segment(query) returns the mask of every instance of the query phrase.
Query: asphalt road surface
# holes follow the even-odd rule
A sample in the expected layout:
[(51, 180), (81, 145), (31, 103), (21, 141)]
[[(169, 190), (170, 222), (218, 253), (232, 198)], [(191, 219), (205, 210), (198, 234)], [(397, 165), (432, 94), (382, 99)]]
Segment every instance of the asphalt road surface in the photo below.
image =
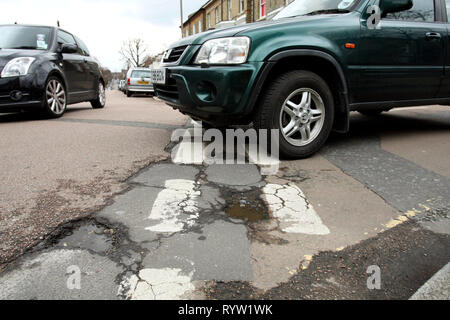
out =
[[(353, 114), (349, 134), (334, 134), (321, 152), (308, 160), (281, 161), (278, 171), (265, 175), (267, 167), (257, 163), (242, 165), (209, 165), (202, 163), (202, 153), (192, 161), (184, 159), (181, 151), (186, 145), (170, 143), (171, 134), (177, 129), (192, 133), (194, 124), (187, 118), (156, 100), (146, 96), (129, 98), (116, 91), (108, 93), (107, 108), (93, 111), (87, 103), (73, 106), (61, 120), (43, 120), (26, 114), (0, 115), (0, 282), (0, 299), (360, 299), (408, 299), (450, 261), (450, 108), (442, 106), (399, 109), (373, 118)], [(448, 291), (449, 286), (441, 283), (439, 287)]]

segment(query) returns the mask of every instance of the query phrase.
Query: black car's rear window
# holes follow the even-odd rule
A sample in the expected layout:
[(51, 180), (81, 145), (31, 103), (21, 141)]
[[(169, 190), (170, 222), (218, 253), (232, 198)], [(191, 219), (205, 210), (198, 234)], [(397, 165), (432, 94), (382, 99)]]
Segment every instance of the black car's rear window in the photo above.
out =
[(5, 49), (25, 49), (46, 50), (50, 49), (52, 32), (52, 28), (46, 27), (22, 26), (16, 25), (18, 26), (0, 26), (0, 48)]
[(150, 78), (150, 72), (148, 71), (138, 70), (136, 70), (132, 72), (131, 78)]

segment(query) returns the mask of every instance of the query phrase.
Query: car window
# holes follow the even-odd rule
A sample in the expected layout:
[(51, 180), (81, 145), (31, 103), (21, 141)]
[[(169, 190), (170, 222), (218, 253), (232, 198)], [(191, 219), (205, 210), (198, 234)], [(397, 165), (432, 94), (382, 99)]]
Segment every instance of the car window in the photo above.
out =
[(131, 78), (150, 78), (150, 72), (148, 71), (138, 70), (136, 70), (132, 72)]
[(382, 19), (397, 20), (409, 21), (428, 22), (435, 22), (435, 15), (434, 0), (413, 0), (413, 6), (411, 9), (398, 12), (394, 13), (389, 13)]
[(61, 30), (58, 30), (58, 34), (57, 38), (58, 46), (60, 49), (63, 44), (70, 44), (77, 45), (77, 44), (73, 36), (70, 34)]
[(81, 51), (80, 53), (84, 55), (89, 56), (90, 54), (88, 49), (84, 42), (79, 38), (75, 36), (76, 41), (78, 45), (80, 51)]

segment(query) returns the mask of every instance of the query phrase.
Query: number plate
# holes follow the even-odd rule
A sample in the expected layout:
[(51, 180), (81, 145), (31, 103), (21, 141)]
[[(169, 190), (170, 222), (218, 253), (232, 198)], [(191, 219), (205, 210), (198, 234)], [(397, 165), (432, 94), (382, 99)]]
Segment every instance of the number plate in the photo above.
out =
[(147, 81), (138, 81), (138, 84), (144, 85), (148, 85), (150, 83)]
[(151, 79), (153, 83), (158, 84), (166, 84), (166, 77), (167, 69), (163, 68), (164, 69), (155, 69), (151, 70)]

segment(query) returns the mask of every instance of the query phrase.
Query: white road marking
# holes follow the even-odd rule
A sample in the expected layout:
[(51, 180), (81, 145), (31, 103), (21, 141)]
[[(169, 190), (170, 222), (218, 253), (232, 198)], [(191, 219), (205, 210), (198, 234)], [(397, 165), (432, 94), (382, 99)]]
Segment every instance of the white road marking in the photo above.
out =
[(263, 188), (263, 198), (268, 205), (274, 217), (279, 220), (282, 231), (289, 233), (296, 233), (314, 235), (326, 235), (330, 233), (328, 227), (324, 225), (321, 219), (318, 215), (301, 190), (296, 186), (291, 184), (287, 185), (269, 184)]
[(198, 209), (196, 205), (196, 199), (201, 195), (200, 191), (196, 190), (197, 182), (190, 180), (177, 179), (173, 180), (167, 180), (165, 183), (165, 189), (159, 193), (153, 205), (149, 218), (153, 222), (157, 223), (146, 228), (146, 230), (162, 233), (173, 233), (182, 231), (185, 227), (194, 225), (199, 216)]
[(184, 129), (184, 131), (181, 129), (174, 131), (172, 141), (182, 138), (182, 140), (172, 149), (172, 161), (174, 164), (195, 165), (208, 165), (212, 161), (217, 160), (219, 165), (224, 163), (224, 154), (226, 159), (230, 158), (234, 162), (235, 158), (245, 160), (247, 154), (248, 158), (248, 162), (257, 165), (261, 168), (261, 175), (274, 175), (279, 171), (280, 161), (278, 158), (270, 156), (263, 152), (258, 152), (258, 146), (252, 146), (246, 145), (244, 150), (238, 146), (233, 146), (234, 153), (230, 155), (227, 155), (226, 136), (221, 137), (224, 139), (222, 154), (216, 155), (217, 159), (209, 159), (207, 153), (207, 149), (208, 143), (202, 141), (203, 136), (202, 135), (203, 132), (197, 124), (192, 128)]
[(129, 278), (122, 281), (117, 294), (124, 296), (128, 299), (135, 300), (178, 300), (182, 299), (184, 295), (195, 290), (195, 288), (192, 282), (192, 273), (188, 275), (183, 275), (181, 269), (171, 268), (166, 268), (162, 269), (144, 269), (139, 272), (139, 276), (133, 275)]
[(173, 151), (172, 162), (176, 164), (192, 164), (199, 165), (203, 164), (205, 157), (204, 153), (205, 145), (204, 143), (196, 141), (195, 142), (187, 141), (182, 141), (175, 147)]
[(175, 130), (172, 134), (171, 141), (175, 141), (182, 140), (172, 149), (172, 162), (176, 164), (192, 164), (199, 165), (203, 164), (205, 157), (205, 144), (202, 140), (203, 136), (203, 131), (200, 123), (195, 122), (191, 118), (191, 123), (192, 127), (185, 129), (179, 129)]

